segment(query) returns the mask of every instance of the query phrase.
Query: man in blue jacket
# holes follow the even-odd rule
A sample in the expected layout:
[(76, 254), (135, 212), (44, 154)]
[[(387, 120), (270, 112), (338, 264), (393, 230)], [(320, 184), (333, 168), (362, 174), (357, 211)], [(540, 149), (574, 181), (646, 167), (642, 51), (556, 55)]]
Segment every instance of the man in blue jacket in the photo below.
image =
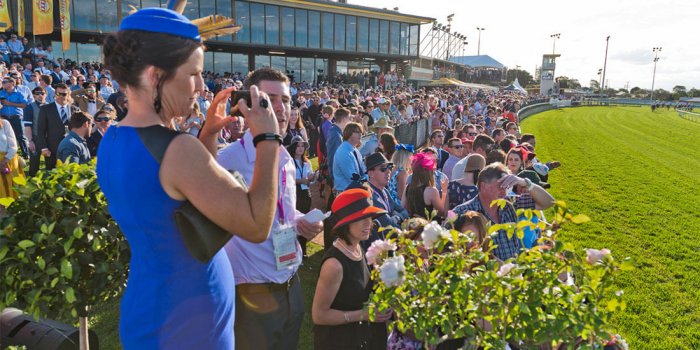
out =
[(370, 238), (360, 243), (366, 249), (370, 246), (373, 241), (384, 238), (384, 232), (379, 232), (378, 228), (389, 227), (400, 228), (403, 221), (409, 217), (408, 211), (402, 207), (400, 202), (393, 200), (388, 191), (387, 187), (390, 179), (394, 164), (389, 162), (382, 153), (377, 152), (372, 154), (366, 158), (366, 165), (369, 184), (372, 190), (373, 206), (386, 210), (386, 214), (379, 216), (375, 220), (378, 224), (370, 235)]

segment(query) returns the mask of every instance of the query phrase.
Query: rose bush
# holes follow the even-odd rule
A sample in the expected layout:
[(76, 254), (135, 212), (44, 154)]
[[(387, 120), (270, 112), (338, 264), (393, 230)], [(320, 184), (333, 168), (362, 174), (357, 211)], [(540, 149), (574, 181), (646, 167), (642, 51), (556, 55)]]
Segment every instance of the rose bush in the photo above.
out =
[[(386, 245), (396, 244), (396, 251), (375, 259), (374, 264), (381, 267), (371, 272), (375, 283), (369, 306), (371, 315), (391, 308), (396, 314), (396, 327), (402, 332), (409, 332), (428, 346), (438, 344), (448, 339), (463, 339), (468, 346), (503, 349), (508, 343), (523, 348), (553, 347), (602, 344), (600, 339), (609, 339), (606, 325), (612, 314), (625, 308), (621, 292), (612, 290), (612, 281), (619, 272), (633, 267), (628, 258), (618, 263), (607, 250), (584, 251), (557, 240), (558, 230), (551, 230), (569, 222), (583, 223), (589, 220), (585, 215), (573, 215), (563, 202), (557, 202), (555, 209), (556, 225), (548, 225), (541, 219), (536, 225), (529, 221), (490, 226), (489, 234), (501, 229), (522, 239), (523, 230), (538, 228), (546, 232), (535, 247), (506, 262), (497, 261), (490, 253), (492, 245), (484, 252), (474, 241), (475, 234), (445, 230), (434, 222), (425, 226), (420, 240), (411, 240), (399, 232), (394, 232)], [(519, 210), (517, 215), (536, 216), (537, 212)]]

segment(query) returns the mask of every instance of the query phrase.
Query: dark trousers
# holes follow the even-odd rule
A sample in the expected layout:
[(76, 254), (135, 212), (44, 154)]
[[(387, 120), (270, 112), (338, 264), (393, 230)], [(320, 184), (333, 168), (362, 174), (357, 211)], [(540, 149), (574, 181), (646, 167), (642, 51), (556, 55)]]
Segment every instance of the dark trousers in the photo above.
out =
[(29, 158), (29, 168), (28, 175), (33, 177), (34, 176), (35, 176), (39, 169), (41, 154), (40, 150), (36, 150), (37, 151), (33, 152), (30, 151)]
[(24, 134), (24, 130), (23, 119), (21, 116), (16, 115), (14, 116), (2, 116), (2, 118), (8, 120), (11, 125), (19, 148), (23, 157), (27, 158), (29, 154), (27, 140)]
[[(57, 163), (57, 150), (50, 150), (51, 152), (51, 156), (49, 157), (44, 157), (45, 163), (45, 170), (47, 171), (51, 170), (55, 168)], [(42, 150), (38, 150), (39, 153)]]
[(236, 310), (234, 330), (237, 350), (297, 350), (301, 326), (304, 314), (304, 302), (299, 278), (297, 274), (290, 281), (289, 289), (273, 287), (268, 284), (241, 284), (236, 287)]

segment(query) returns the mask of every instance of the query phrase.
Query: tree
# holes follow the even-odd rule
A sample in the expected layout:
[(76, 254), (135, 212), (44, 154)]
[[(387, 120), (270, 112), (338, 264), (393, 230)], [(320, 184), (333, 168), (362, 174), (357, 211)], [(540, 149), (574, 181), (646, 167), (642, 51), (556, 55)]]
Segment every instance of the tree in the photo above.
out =
[(591, 79), (590, 82), (590, 87), (594, 92), (598, 92), (600, 89), (600, 85), (598, 81), (593, 79)]
[(630, 92), (630, 94), (634, 95), (639, 94), (642, 89), (640, 87), (636, 87), (636, 86), (632, 88), (631, 88), (629, 92)]
[(687, 96), (690, 97), (700, 97), (700, 90), (695, 88), (692, 88), (688, 91)]
[(662, 101), (667, 100), (671, 100), (674, 98), (673, 97), (672, 93), (664, 89), (657, 89), (655, 90), (654, 91), (654, 100), (660, 100)]
[(533, 83), (534, 79), (530, 73), (524, 70), (517, 69), (507, 70), (506, 78), (507, 82), (512, 82), (517, 78), (521, 86), (525, 87)]
[(565, 89), (577, 89), (581, 88), (581, 85), (577, 79), (572, 79), (568, 77), (564, 76), (561, 76), (556, 78), (560, 86), (560, 88)]
[(674, 94), (686, 95), (686, 87), (684, 86), (676, 85), (678, 86), (674, 86), (672, 90)]

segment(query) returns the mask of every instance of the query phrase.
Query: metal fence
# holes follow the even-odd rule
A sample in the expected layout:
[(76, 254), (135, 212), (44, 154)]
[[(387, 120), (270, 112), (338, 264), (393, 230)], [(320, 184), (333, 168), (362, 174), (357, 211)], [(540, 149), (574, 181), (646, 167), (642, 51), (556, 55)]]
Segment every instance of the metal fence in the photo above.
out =
[[(414, 145), (416, 149), (424, 145), (429, 138), (431, 131), (431, 124), (429, 119), (419, 119), (421, 120), (407, 124), (398, 125), (394, 127), (394, 134), (398, 142), (404, 144), (409, 144)], [(369, 138), (373, 134), (368, 134), (363, 137), (363, 143)]]
[(700, 114), (680, 109), (676, 109), (676, 111), (681, 118), (689, 120), (695, 122), (700, 122)]

